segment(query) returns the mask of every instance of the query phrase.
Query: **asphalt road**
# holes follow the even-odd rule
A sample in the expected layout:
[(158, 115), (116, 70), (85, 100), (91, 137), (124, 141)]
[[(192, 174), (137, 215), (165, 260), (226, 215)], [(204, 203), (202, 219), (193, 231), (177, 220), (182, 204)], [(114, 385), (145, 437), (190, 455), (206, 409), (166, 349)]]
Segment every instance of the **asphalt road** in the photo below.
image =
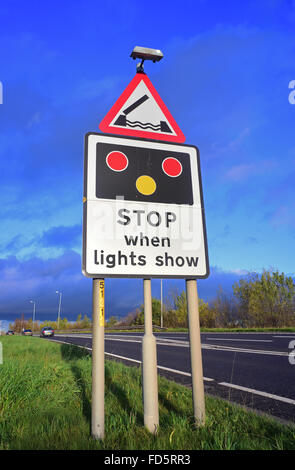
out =
[[(221, 397), (259, 411), (265, 412), (281, 419), (295, 423), (295, 365), (290, 364), (289, 357), (290, 352), (295, 349), (295, 345), (291, 348), (290, 342), (295, 339), (295, 333), (284, 334), (242, 333), (202, 333), (202, 350), (205, 391), (210, 394)], [(186, 333), (156, 333), (157, 341), (157, 350), (158, 372), (164, 376), (191, 387), (189, 339)], [(142, 333), (107, 333), (105, 337), (105, 344), (106, 358), (122, 361), (129, 365), (140, 365)], [(57, 335), (53, 339), (80, 345), (91, 349), (92, 345), (91, 335), (80, 335), (62, 336)]]

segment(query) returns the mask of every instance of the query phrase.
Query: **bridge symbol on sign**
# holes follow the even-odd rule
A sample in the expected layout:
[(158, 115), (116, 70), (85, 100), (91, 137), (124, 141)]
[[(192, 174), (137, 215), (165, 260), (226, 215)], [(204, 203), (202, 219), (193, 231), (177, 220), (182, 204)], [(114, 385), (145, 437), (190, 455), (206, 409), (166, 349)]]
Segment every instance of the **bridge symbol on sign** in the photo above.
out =
[(123, 109), (123, 114), (121, 114), (115, 122), (114, 125), (131, 127), (132, 129), (137, 127), (144, 130), (150, 129), (155, 132), (161, 131), (162, 132), (170, 133), (172, 132), (166, 121), (160, 121), (157, 125), (150, 122), (145, 123), (140, 121), (131, 121), (127, 119), (127, 115), (129, 114), (144, 102), (149, 99), (149, 96), (145, 94), (134, 103), (124, 110)]

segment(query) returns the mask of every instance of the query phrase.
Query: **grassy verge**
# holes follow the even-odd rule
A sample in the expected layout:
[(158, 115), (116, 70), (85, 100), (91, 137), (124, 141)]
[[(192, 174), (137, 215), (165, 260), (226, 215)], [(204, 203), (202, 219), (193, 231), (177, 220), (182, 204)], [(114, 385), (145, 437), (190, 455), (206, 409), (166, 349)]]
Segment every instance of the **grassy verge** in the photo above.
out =
[(105, 438), (103, 442), (93, 441), (90, 436), (91, 398), (91, 356), (79, 348), (30, 337), (1, 337), (3, 349), (3, 363), (0, 367), (0, 449), (134, 449), (163, 450), (220, 449), (295, 449), (295, 428), (283, 426), (270, 419), (262, 417), (220, 400), (206, 397), (207, 418), (205, 428), (195, 429), (192, 416), (191, 390), (159, 377), (159, 395), (160, 429), (156, 437), (149, 434), (143, 426), (143, 415), (140, 370), (112, 362), (106, 362), (106, 386), (105, 419), (106, 423)]

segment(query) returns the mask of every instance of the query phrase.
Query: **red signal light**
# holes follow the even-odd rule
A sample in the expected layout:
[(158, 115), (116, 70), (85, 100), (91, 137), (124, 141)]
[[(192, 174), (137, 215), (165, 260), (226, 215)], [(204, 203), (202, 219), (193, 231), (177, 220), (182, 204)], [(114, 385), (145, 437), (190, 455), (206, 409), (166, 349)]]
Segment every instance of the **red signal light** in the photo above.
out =
[(166, 174), (171, 177), (178, 177), (182, 172), (182, 164), (176, 158), (172, 157), (167, 157), (162, 163), (162, 168), (165, 174)]
[(108, 166), (111, 170), (119, 172), (124, 171), (127, 167), (129, 162), (127, 157), (123, 152), (117, 151), (113, 151), (108, 154), (106, 158), (106, 162)]

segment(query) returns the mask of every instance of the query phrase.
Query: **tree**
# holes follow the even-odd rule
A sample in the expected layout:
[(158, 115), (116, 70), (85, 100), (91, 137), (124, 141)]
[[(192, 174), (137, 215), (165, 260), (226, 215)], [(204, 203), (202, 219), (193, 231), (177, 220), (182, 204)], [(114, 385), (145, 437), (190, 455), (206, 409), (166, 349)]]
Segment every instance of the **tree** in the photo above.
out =
[(272, 327), (291, 326), (295, 324), (295, 284), (292, 277), (288, 277), (283, 273), (271, 270), (264, 270), (260, 276), (256, 273), (248, 275), (246, 279), (241, 280), (233, 286), (234, 293), (239, 303), (239, 308), (241, 312), (247, 320), (247, 326)]
[(215, 318), (215, 326), (220, 327), (231, 327), (236, 326), (238, 321), (236, 304), (233, 297), (227, 294), (223, 290), (220, 286), (217, 295), (213, 303), (213, 310)]
[[(174, 303), (174, 308), (168, 310), (164, 318), (164, 325), (174, 327), (188, 327), (187, 300), (186, 293), (187, 292), (183, 291), (179, 294), (174, 291), (170, 297), (170, 305)], [(199, 298), (199, 310), (200, 322), (201, 326), (210, 327), (215, 326), (215, 318), (214, 311), (210, 309), (209, 305)], [(172, 298), (174, 300), (171, 302)]]
[(84, 329), (90, 328), (91, 324), (91, 322), (87, 315), (85, 313), (84, 316), (81, 322), (81, 328)]
[(114, 316), (111, 316), (107, 323), (107, 327), (111, 327), (117, 324), (118, 322), (118, 318)]
[(75, 328), (79, 329), (81, 328), (81, 324), (82, 316), (80, 313), (77, 317), (76, 321), (73, 326)]
[[(160, 299), (152, 298), (152, 321), (153, 325), (155, 325), (160, 326), (161, 322), (161, 303)], [(143, 325), (144, 323), (144, 305), (141, 305), (141, 306), (138, 311), (134, 320), (134, 324), (137, 325)]]
[(152, 299), (152, 319), (153, 325), (161, 326), (161, 302), (159, 299), (153, 298)]
[(210, 308), (208, 303), (206, 303), (201, 299), (199, 299), (199, 307), (200, 325), (201, 327), (210, 328), (214, 328), (216, 325), (216, 313), (213, 308)]
[(169, 328), (167, 327), (174, 328), (175, 328), (179, 326), (178, 324), (178, 320), (177, 313), (175, 309), (172, 309), (168, 310), (164, 310), (163, 315), (163, 323), (164, 327)]
[(141, 324), (139, 319), (140, 309), (136, 309), (128, 313), (119, 323), (120, 325), (125, 326), (129, 326), (137, 324)]
[(70, 326), (67, 318), (60, 318), (59, 323), (59, 329), (61, 330), (65, 330), (69, 328), (69, 326)]
[(233, 285), (233, 294), (237, 300), (238, 306), (238, 313), (239, 319), (243, 327), (253, 326), (251, 316), (249, 312), (249, 302), (251, 294), (255, 284), (259, 281), (259, 277), (257, 273), (248, 273), (246, 277), (241, 279)]
[(187, 327), (188, 325), (187, 306), (187, 302), (186, 295), (185, 291), (182, 291), (180, 295), (177, 296), (175, 300), (176, 314), (177, 318), (178, 326), (183, 327)]
[(135, 317), (132, 323), (132, 324), (137, 325), (143, 325), (144, 323), (144, 310), (143, 305), (138, 309), (137, 309)]
[(168, 311), (175, 310), (175, 304), (176, 300), (179, 295), (179, 290), (175, 286), (169, 288), (167, 296), (166, 295), (164, 303), (167, 310)]

